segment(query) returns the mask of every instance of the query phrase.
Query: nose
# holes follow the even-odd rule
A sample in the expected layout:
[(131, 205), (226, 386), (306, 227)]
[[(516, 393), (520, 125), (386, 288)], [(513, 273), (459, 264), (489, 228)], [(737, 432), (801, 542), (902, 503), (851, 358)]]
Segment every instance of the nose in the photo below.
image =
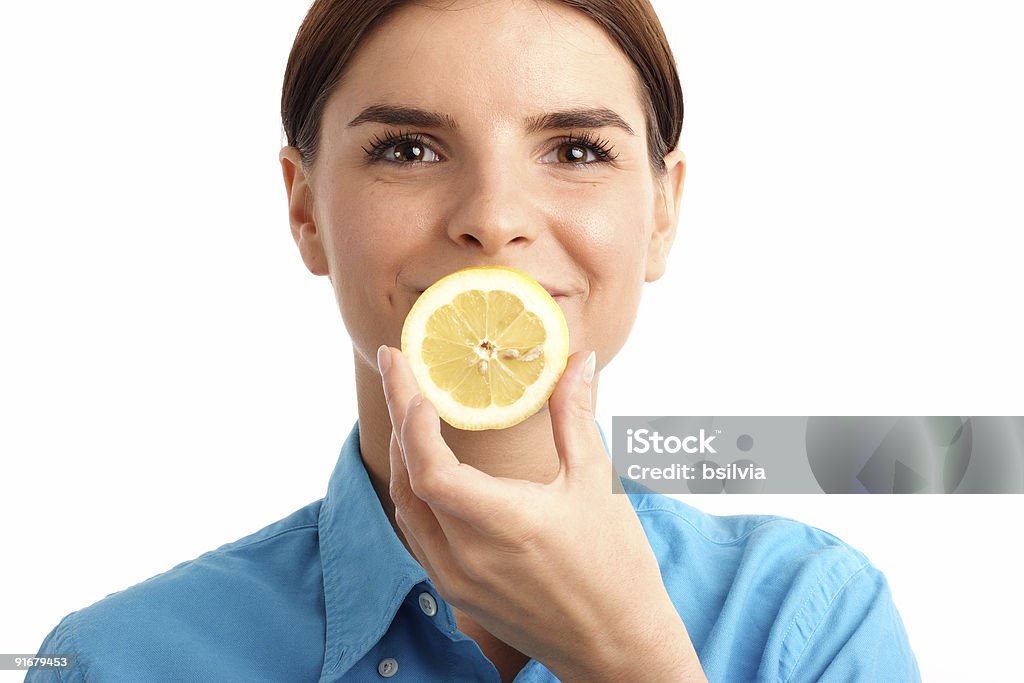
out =
[(536, 198), (530, 191), (525, 175), (512, 166), (496, 164), (492, 158), (486, 168), (470, 164), (465, 170), (465, 176), (452, 186), (453, 201), (447, 227), (448, 237), (461, 247), (476, 250), (487, 256), (494, 256), (508, 247), (525, 246), (535, 240), (539, 227), (539, 221), (533, 209)]

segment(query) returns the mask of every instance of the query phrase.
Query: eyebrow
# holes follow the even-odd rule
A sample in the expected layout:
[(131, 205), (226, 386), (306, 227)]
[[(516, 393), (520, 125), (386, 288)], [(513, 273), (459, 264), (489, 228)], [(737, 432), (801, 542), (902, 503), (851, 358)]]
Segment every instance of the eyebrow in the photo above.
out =
[(609, 108), (600, 107), (596, 108), (576, 108), (545, 113), (534, 117), (528, 117), (525, 122), (525, 129), (529, 134), (551, 129), (593, 128), (614, 127), (621, 129), (630, 135), (635, 135), (634, 131), (619, 114)]
[[(524, 120), (524, 127), (528, 134), (545, 130), (560, 129), (616, 127), (631, 135), (635, 135), (634, 131), (618, 113), (606, 107), (584, 108), (559, 110), (529, 117)], [(365, 108), (346, 125), (351, 128), (366, 123), (374, 123), (439, 128), (458, 130), (458, 124), (451, 116), (414, 107), (380, 104), (376, 104)]]
[(413, 107), (380, 104), (376, 104), (363, 109), (357, 116), (348, 123), (346, 127), (354, 127), (366, 123), (375, 123), (440, 128), (455, 130), (459, 127), (453, 118), (449, 116)]

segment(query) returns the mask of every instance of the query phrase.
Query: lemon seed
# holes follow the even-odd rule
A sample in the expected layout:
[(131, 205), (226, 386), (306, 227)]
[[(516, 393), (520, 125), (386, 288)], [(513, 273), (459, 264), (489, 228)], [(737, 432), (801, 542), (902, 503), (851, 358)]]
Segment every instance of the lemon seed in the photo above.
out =
[(521, 358), (521, 360), (526, 361), (533, 361), (537, 359), (543, 354), (543, 349), (540, 345), (531, 349), (524, 354)]

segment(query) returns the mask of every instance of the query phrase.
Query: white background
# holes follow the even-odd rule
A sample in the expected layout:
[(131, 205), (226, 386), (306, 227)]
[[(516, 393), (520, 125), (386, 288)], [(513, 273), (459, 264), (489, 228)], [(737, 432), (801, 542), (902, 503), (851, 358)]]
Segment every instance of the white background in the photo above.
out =
[[(341, 444), (355, 418), (350, 347), (327, 281), (306, 272), (291, 241), (278, 162), (280, 86), (288, 50), (309, 2), (190, 2), (160, 6), (123, 2), (9, 4), (0, 13), (0, 60), (5, 163), (0, 170), (0, 543), (0, 652), (33, 652), (61, 616), (230, 540), (243, 536), (322, 496)], [(944, 415), (1024, 414), (1020, 294), (1022, 290), (1022, 94), (1018, 75), (1024, 52), (1011, 2), (668, 2), (656, 2), (680, 64), (687, 109), (682, 144), (690, 161), (680, 231), (666, 278), (649, 287), (632, 339), (602, 377), (601, 422), (610, 430), (612, 414), (745, 415)], [(888, 576), (926, 681), (1002, 680), (1019, 669), (1022, 560), (1019, 551), (1024, 497), (847, 497), (822, 495), (686, 499), (709, 512), (779, 512), (829, 530), (866, 552)]]

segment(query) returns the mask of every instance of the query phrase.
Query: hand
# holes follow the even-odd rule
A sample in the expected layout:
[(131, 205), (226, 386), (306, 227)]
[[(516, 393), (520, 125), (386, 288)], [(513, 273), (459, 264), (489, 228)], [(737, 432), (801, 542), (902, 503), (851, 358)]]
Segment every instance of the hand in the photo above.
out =
[(444, 598), (501, 641), (543, 662), (560, 680), (706, 681), (684, 626), (663, 585), (657, 561), (628, 497), (611, 493), (613, 471), (594, 421), (591, 395), (593, 357), (588, 364), (581, 353), (573, 354), (548, 404), (560, 469), (554, 480), (546, 484), (489, 475), (457, 460), (441, 435), (438, 414), (424, 397), (402, 353), (383, 346), (378, 356), (392, 426), (390, 495), (395, 506), (396, 521), (410, 548)]

